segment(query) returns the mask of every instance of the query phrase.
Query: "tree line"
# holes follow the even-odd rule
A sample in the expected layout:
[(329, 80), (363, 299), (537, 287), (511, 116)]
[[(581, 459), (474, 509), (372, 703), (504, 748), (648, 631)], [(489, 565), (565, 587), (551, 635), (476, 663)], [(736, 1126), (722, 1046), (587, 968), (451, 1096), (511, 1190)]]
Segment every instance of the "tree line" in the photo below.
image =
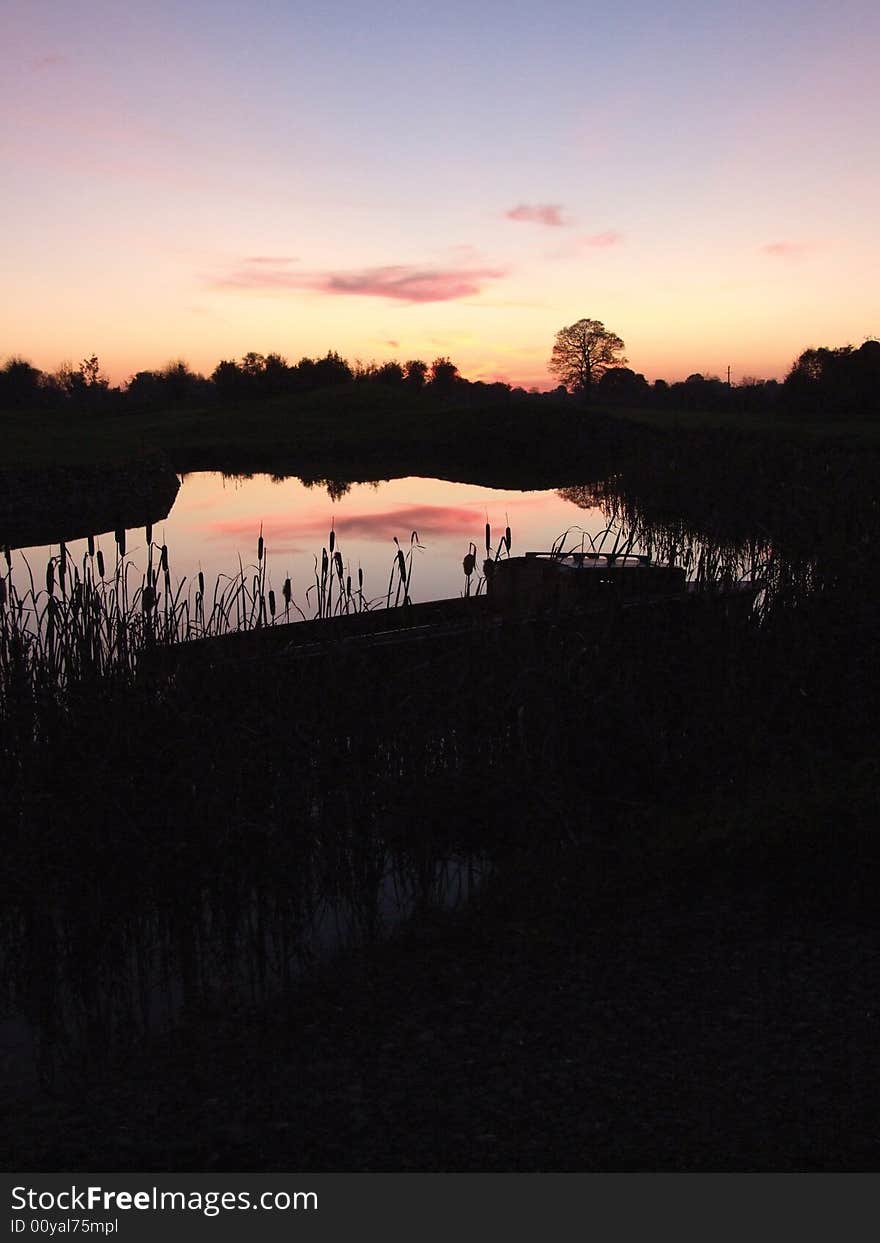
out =
[(96, 355), (83, 360), (77, 368), (65, 363), (54, 373), (44, 373), (23, 358), (10, 357), (0, 371), (0, 409), (92, 409), (149, 410), (183, 406), (234, 405), (255, 400), (307, 394), (315, 391), (370, 386), (391, 394), (437, 399), (468, 395), (479, 400), (499, 401), (527, 395), (525, 390), (500, 382), (467, 381), (448, 357), (436, 357), (431, 365), (421, 359), (351, 364), (334, 350), (319, 358), (304, 357), (292, 365), (278, 353), (262, 354), (250, 351), (240, 359), (222, 359), (208, 377), (193, 371), (183, 359), (170, 362), (160, 369), (136, 372), (123, 387), (111, 387)]
[(795, 361), (781, 386), (777, 381), (746, 377), (735, 385), (718, 377), (694, 373), (683, 381), (670, 384), (660, 378), (650, 385), (645, 376), (630, 369), (622, 352), (625, 346), (621, 337), (605, 328), (601, 321), (586, 318), (558, 330), (548, 366), (561, 380), (566, 392), (589, 404), (635, 408), (656, 407), (684, 410), (716, 410), (803, 414), (821, 417), (874, 415), (880, 412), (880, 341), (869, 339), (859, 346), (808, 348)]
[(561, 382), (556, 389), (541, 393), (506, 384), (466, 380), (449, 357), (437, 357), (430, 365), (422, 360), (350, 363), (334, 350), (319, 358), (304, 357), (292, 365), (278, 353), (247, 352), (241, 359), (221, 359), (209, 377), (193, 371), (185, 361), (176, 360), (159, 369), (136, 372), (124, 386), (112, 388), (95, 354), (75, 366), (64, 364), (54, 373), (44, 373), (22, 357), (9, 358), (0, 370), (0, 409), (109, 409), (140, 411), (216, 405), (233, 406), (255, 401), (367, 386), (388, 397), (480, 405), (535, 398), (603, 407), (789, 414), (823, 418), (872, 416), (880, 413), (880, 340), (867, 340), (860, 346), (808, 348), (796, 360), (782, 383), (747, 376), (733, 385), (717, 376), (694, 373), (681, 382), (650, 381), (626, 365), (623, 340), (596, 320), (582, 320), (558, 332), (549, 365)]

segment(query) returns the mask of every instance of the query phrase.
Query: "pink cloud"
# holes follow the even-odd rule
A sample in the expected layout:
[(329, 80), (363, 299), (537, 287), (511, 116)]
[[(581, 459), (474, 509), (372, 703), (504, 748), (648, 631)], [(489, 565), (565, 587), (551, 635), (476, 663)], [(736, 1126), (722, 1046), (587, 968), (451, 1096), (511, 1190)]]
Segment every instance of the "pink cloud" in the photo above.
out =
[(777, 257), (793, 259), (801, 258), (812, 248), (804, 243), (785, 241), (764, 244), (760, 249), (763, 253)]
[(588, 250), (602, 250), (612, 248), (621, 244), (623, 240), (621, 234), (614, 230), (606, 230), (597, 233), (582, 235), (571, 239), (547, 252), (544, 257), (551, 260), (571, 260), (580, 257)]
[(455, 300), (479, 293), (486, 281), (498, 279), (506, 275), (502, 270), (485, 268), (471, 269), (420, 269), (402, 265), (390, 265), (355, 272), (329, 273), (322, 278), (319, 286), (324, 292), (336, 294), (351, 294), (386, 298), (417, 303)]
[(622, 241), (621, 235), (617, 232), (612, 230), (584, 236), (578, 239), (579, 245), (584, 247), (597, 248), (605, 248), (617, 245)]
[(62, 54), (49, 54), (28, 60), (29, 69), (37, 72), (47, 69), (65, 65), (69, 62), (69, 58)]
[(296, 257), (286, 256), (253, 256), (245, 259), (244, 263), (248, 265), (267, 266), (284, 266), (293, 263), (297, 261)]
[(291, 261), (283, 260), (281, 264), (245, 262), (243, 266), (211, 282), (215, 287), (231, 289), (264, 290), (308, 290), (327, 294), (377, 297), (413, 303), (423, 303), (456, 300), (480, 293), (485, 283), (506, 276), (505, 270), (490, 268), (420, 268), (408, 265), (392, 265), (349, 271), (307, 272), (293, 271), (286, 265)]
[(550, 227), (565, 227), (566, 223), (561, 213), (561, 206), (556, 204), (521, 204), (505, 212), (505, 218), (513, 221), (535, 223)]

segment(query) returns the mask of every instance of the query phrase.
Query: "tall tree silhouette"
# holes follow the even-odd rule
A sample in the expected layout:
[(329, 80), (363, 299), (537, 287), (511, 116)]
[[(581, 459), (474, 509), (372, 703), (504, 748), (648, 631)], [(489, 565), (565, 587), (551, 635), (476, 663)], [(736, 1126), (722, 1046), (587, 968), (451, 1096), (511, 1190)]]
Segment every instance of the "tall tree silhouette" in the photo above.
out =
[(627, 363), (627, 358), (617, 356), (624, 347), (624, 342), (618, 335), (607, 330), (602, 322), (586, 318), (558, 331), (548, 368), (557, 375), (571, 392), (579, 393), (588, 401), (593, 387), (609, 367), (619, 367)]

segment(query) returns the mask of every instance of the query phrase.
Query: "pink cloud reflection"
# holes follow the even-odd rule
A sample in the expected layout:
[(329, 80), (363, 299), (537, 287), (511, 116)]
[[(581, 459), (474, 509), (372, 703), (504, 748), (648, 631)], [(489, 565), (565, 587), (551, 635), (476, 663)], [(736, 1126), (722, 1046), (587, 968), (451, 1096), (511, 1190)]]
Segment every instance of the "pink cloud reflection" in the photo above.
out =
[[(334, 515), (333, 523), (344, 556), (344, 538), (386, 541), (391, 548), (393, 536), (408, 542), (411, 532), (416, 530), (420, 536), (466, 536), (469, 540), (482, 532), (483, 520), (481, 507), (414, 505), (397, 507), (374, 513), (347, 513)], [(327, 513), (298, 516), (276, 515), (262, 520), (263, 535), (268, 552), (284, 550), (301, 550), (305, 541), (306, 550), (315, 552), (326, 542), (329, 526)], [(207, 538), (214, 540), (239, 539), (243, 547), (255, 545), (261, 522), (260, 518), (247, 516), (213, 521), (206, 526)]]

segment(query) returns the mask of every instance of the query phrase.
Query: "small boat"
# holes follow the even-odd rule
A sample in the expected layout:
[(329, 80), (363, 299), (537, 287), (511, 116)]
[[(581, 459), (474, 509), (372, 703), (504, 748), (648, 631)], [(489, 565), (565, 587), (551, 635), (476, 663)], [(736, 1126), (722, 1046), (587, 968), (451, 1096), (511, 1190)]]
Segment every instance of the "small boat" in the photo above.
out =
[(676, 565), (655, 563), (645, 554), (584, 551), (563, 553), (535, 552), (486, 564), (488, 596), (494, 611), (513, 615), (551, 610), (562, 613), (612, 605), (647, 607), (670, 603), (686, 604), (701, 601), (713, 601), (748, 614), (764, 585), (760, 580), (718, 584), (688, 583), (684, 567)]
[(745, 620), (764, 584), (756, 580), (719, 586), (688, 583), (684, 567), (655, 563), (643, 554), (580, 552), (528, 552), (522, 556), (484, 562), (486, 592), (450, 599), (337, 615), (330, 618), (275, 624), (224, 636), (193, 640), (150, 651), (142, 664), (143, 671), (166, 673), (195, 664), (261, 659), (271, 653), (294, 659), (354, 649), (362, 653), (405, 646), (464, 642), (475, 628), (524, 625), (531, 621), (556, 622), (563, 626), (592, 618), (609, 622), (617, 612), (630, 623), (644, 621), (684, 624), (688, 617), (719, 608), (731, 620)]

